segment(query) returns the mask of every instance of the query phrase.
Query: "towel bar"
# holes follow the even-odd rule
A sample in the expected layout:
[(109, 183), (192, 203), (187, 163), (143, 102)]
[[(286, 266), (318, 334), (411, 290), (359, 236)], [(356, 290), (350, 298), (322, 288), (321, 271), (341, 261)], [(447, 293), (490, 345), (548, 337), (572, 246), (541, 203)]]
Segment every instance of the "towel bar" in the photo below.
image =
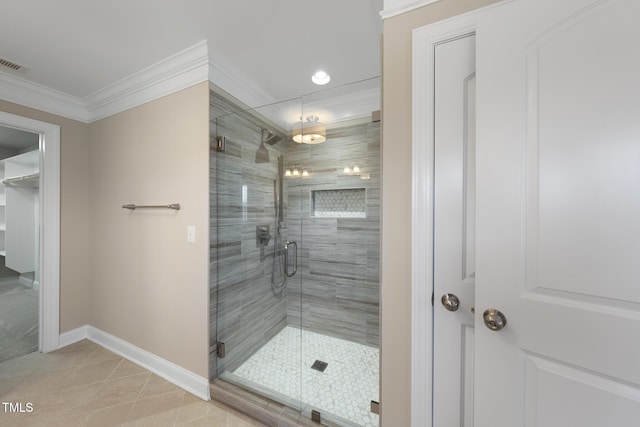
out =
[(181, 206), (177, 203), (173, 203), (175, 204), (159, 205), (143, 205), (127, 204), (122, 206), (122, 208), (133, 210), (144, 208), (166, 208), (176, 210), (180, 210)]

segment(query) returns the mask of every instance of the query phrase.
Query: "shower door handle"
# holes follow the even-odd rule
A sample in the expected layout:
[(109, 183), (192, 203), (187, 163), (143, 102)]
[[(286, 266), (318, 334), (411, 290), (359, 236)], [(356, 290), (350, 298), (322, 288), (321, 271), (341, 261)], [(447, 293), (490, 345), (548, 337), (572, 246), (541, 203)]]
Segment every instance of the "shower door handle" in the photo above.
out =
[[(293, 241), (286, 241), (284, 244), (284, 249), (285, 265), (286, 273), (287, 277), (291, 277), (295, 275), (297, 271), (297, 242)], [(288, 263), (289, 257), (289, 247), (294, 245), (293, 272), (289, 273), (288, 267), (289, 261)]]

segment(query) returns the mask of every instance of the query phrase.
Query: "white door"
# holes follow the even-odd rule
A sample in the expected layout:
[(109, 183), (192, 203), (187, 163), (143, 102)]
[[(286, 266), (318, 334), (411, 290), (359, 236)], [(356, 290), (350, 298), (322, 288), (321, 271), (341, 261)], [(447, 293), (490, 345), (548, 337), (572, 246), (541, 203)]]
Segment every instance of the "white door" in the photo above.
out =
[(474, 316), (472, 310), (474, 305), (475, 249), (475, 35), (463, 37), (437, 45), (434, 49), (435, 92), (434, 145), (434, 294), (433, 425), (438, 427), (459, 426), (473, 426), (473, 374)]
[[(478, 19), (477, 31), (477, 201), (475, 425), (503, 427), (528, 426), (561, 427), (640, 426), (640, 285), (636, 269), (640, 260), (640, 36), (640, 0), (515, 0), (493, 9)], [(483, 325), (483, 312), (490, 308), (498, 309), (508, 320), (502, 331), (492, 331)]]

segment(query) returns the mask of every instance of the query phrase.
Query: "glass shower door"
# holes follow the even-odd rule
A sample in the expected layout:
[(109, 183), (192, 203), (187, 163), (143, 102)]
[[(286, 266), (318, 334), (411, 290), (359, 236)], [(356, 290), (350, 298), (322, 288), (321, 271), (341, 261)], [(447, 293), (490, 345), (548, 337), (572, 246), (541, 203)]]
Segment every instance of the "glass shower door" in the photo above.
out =
[(288, 168), (298, 168), (300, 175), (287, 181), (300, 199), (300, 209), (292, 210), (290, 220), (300, 222), (302, 226), (300, 248), (301, 302), (302, 348), (301, 359), (303, 414), (319, 414), (321, 420), (339, 425), (358, 426), (378, 426), (378, 415), (372, 412), (372, 402), (379, 402), (379, 261), (380, 229), (380, 122), (375, 111), (379, 109), (379, 78), (365, 81), (322, 91), (303, 97), (300, 143), (291, 144), (288, 149)]
[(289, 220), (288, 190), (284, 180), (284, 166), (287, 162), (287, 145), (290, 139), (289, 117), (299, 117), (299, 101), (276, 104), (256, 109), (245, 109), (221, 95), (212, 92), (211, 211), (211, 355), (210, 360), (212, 379), (219, 378), (296, 409), (300, 409), (300, 361), (299, 326), (292, 323), (300, 307), (290, 290), (299, 285), (300, 276), (296, 271), (298, 264), (296, 246), (300, 227)]

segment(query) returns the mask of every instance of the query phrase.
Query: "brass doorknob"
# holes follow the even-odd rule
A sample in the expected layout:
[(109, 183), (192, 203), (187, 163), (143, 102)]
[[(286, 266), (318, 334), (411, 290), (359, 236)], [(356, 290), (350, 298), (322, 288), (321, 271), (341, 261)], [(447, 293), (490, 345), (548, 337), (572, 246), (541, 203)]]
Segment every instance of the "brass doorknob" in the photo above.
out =
[(442, 295), (441, 300), (442, 305), (449, 311), (453, 312), (458, 310), (459, 306), (459, 300), (457, 296), (453, 294), (449, 293), (445, 293), (447, 294)]
[(484, 324), (490, 329), (494, 331), (499, 331), (505, 327), (507, 323), (507, 319), (499, 310), (493, 309), (487, 309), (483, 314)]

